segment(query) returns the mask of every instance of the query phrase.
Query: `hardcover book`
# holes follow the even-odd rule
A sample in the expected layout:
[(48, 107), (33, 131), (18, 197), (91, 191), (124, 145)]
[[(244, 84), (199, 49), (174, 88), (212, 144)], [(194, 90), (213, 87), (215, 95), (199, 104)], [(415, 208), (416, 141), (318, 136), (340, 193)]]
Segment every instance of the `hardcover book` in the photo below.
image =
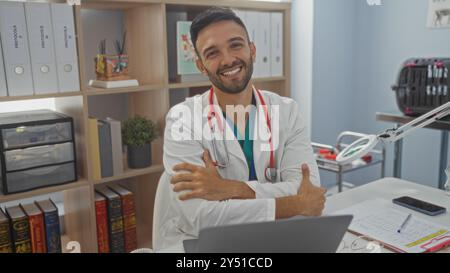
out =
[(28, 218), (30, 230), (31, 245), (33, 253), (46, 253), (46, 239), (44, 221), (44, 216), (41, 210), (33, 203), (21, 206)]
[(23, 211), (20, 206), (14, 206), (12, 207), (6, 208), (6, 212), (10, 220), (10, 224), (13, 246), (15, 253), (32, 253), (30, 235), (28, 218)]
[(47, 252), (50, 253), (62, 253), (61, 241), (60, 226), (59, 219), (58, 210), (56, 206), (51, 199), (47, 200), (39, 201), (35, 202), (35, 203), (43, 213), (44, 217), (44, 221), (46, 234), (46, 238)]
[(0, 207), (0, 253), (12, 253), (13, 251), (11, 237), (11, 232), (8, 218), (4, 213), (2, 209)]
[(130, 191), (119, 185), (113, 185), (109, 187), (115, 192), (120, 195), (122, 202), (122, 211), (124, 227), (125, 251), (128, 253), (132, 251), (137, 249), (137, 243), (136, 220), (136, 215), (134, 198), (134, 194)]
[(100, 187), (96, 190), (105, 197), (107, 201), (108, 221), (108, 231), (110, 246), (110, 253), (125, 253), (124, 234), (123, 224), (122, 207), (122, 202), (120, 196), (108, 188), (106, 187)]
[(98, 253), (110, 253), (109, 245), (108, 228), (108, 224), (107, 203), (106, 198), (97, 192), (95, 192), (95, 203), (96, 219), (97, 237), (98, 249)]

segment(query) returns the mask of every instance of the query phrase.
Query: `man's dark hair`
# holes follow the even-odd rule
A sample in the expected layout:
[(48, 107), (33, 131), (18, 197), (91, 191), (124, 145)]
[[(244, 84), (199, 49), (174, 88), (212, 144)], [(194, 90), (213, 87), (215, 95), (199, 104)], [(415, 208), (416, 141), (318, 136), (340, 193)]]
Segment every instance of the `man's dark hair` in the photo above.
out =
[(190, 29), (191, 39), (194, 47), (198, 54), (196, 43), (198, 36), (201, 30), (202, 30), (211, 24), (222, 21), (233, 21), (238, 24), (244, 28), (248, 39), (249, 40), (248, 32), (243, 22), (232, 10), (228, 8), (218, 7), (213, 7), (197, 15), (193, 21)]

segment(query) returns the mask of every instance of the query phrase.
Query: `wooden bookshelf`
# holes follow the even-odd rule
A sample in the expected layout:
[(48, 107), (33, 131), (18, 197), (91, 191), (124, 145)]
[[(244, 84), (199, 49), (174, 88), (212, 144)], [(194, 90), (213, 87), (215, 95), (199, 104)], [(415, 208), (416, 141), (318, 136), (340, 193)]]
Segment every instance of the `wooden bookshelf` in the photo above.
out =
[(53, 93), (38, 95), (21, 96), (7, 97), (0, 97), (0, 102), (18, 101), (29, 100), (41, 99), (50, 98), (65, 97), (80, 96), (83, 94), (80, 92), (68, 92), (66, 93)]
[(100, 180), (94, 180), (94, 184), (98, 185), (101, 184), (111, 182), (119, 181), (131, 178), (133, 178), (149, 174), (157, 174), (157, 173), (161, 174), (164, 170), (164, 169), (163, 165), (154, 165), (152, 166), (147, 168), (139, 169), (128, 169), (124, 170), (124, 173), (116, 176), (109, 177), (103, 178)]
[(57, 192), (80, 188), (81, 187), (85, 187), (89, 185), (89, 184), (88, 180), (82, 178), (82, 179), (78, 180), (78, 181), (61, 185), (58, 185), (50, 187), (42, 188), (25, 192), (6, 195), (0, 195), (0, 203), (4, 203), (28, 198), (35, 196), (43, 195)]
[[(64, 197), (65, 223), (66, 234), (62, 237), (64, 242), (74, 240), (80, 243), (82, 252), (97, 252), (94, 194), (98, 185), (118, 183), (128, 187), (135, 195), (138, 243), (138, 247), (152, 247), (152, 238), (153, 206), (158, 180), (164, 169), (162, 164), (163, 146), (162, 136), (152, 143), (152, 166), (138, 170), (126, 169), (123, 174), (94, 181), (91, 166), (91, 152), (88, 148), (88, 118), (101, 110), (106, 115), (115, 117), (119, 112), (123, 119), (137, 115), (144, 116), (160, 124), (163, 130), (165, 116), (170, 108), (170, 91), (176, 89), (206, 89), (211, 85), (208, 81), (181, 83), (168, 82), (168, 47), (166, 13), (175, 10), (186, 10), (194, 14), (213, 5), (250, 10), (283, 12), (284, 18), (284, 75), (280, 77), (257, 78), (253, 81), (258, 88), (274, 91), (284, 96), (290, 96), (290, 83), (291, 79), (290, 64), (290, 35), (291, 3), (281, 2), (221, 0), (212, 1), (202, 0), (82, 0), (81, 6), (74, 6), (75, 23), (76, 27), (81, 92), (61, 93), (21, 97), (0, 97), (0, 102), (27, 100), (43, 98), (55, 98), (56, 111), (68, 114), (74, 118), (77, 153), (77, 164), (80, 180), (73, 183), (4, 196), (0, 195), (0, 204), (50, 193), (63, 192)], [(116, 36), (121, 34), (122, 30), (127, 30), (127, 53), (129, 57), (130, 76), (139, 81), (140, 86), (123, 88), (105, 89), (88, 87), (88, 83), (92, 76), (93, 57), (92, 44), (96, 50), (98, 41), (103, 38), (103, 32), (95, 32), (95, 26), (87, 25), (83, 18), (90, 13), (101, 13), (106, 20), (104, 24), (115, 25), (119, 19), (123, 29), (117, 32)], [(108, 104), (112, 99), (121, 103), (119, 108)]]

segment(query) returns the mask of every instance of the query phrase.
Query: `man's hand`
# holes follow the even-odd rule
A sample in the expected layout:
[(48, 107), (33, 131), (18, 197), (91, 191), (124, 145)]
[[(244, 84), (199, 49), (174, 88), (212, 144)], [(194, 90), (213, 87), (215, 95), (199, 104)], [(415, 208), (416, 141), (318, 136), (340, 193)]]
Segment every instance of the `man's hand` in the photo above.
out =
[(288, 218), (299, 215), (308, 216), (320, 216), (324, 208), (325, 203), (326, 199), (325, 197), (326, 189), (321, 187), (317, 187), (312, 184), (310, 180), (310, 173), (309, 168), (306, 164), (302, 164), (302, 170), (303, 178), (297, 195), (285, 197), (277, 198), (276, 201), (276, 219)]
[(298, 193), (298, 198), (300, 201), (301, 215), (308, 216), (320, 216), (324, 208), (325, 203), (326, 199), (325, 197), (326, 189), (321, 187), (317, 187), (311, 183), (310, 176), (310, 172), (309, 168), (306, 164), (302, 164), (302, 170), (303, 178)]
[(231, 199), (247, 199), (254, 198), (254, 192), (243, 182), (222, 179), (219, 174), (217, 168), (211, 159), (208, 151), (206, 149), (203, 154), (203, 160), (205, 163), (205, 167), (193, 165), (188, 163), (182, 163), (177, 165), (172, 169), (176, 172), (183, 171), (185, 172), (174, 175), (171, 179), (171, 183), (175, 185), (173, 189), (175, 192), (190, 191), (179, 196), (180, 200), (185, 201), (191, 199), (202, 199), (210, 201), (221, 201)]

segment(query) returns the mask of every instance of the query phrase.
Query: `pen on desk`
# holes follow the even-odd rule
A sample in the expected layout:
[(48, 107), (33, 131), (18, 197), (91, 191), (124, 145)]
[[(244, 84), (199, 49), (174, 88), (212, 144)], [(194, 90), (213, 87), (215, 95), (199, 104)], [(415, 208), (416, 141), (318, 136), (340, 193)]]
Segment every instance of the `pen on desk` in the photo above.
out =
[(409, 214), (400, 227), (397, 231), (398, 233), (402, 233), (401, 232), (406, 226), (412, 216), (413, 215)]

